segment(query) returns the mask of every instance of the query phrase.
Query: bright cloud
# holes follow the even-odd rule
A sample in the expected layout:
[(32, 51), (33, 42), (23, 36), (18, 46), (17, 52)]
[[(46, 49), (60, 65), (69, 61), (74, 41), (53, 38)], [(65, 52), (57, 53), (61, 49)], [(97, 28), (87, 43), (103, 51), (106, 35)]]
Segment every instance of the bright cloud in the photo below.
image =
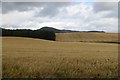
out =
[(31, 11), (25, 12), (26, 11), (22, 12), (14, 11), (7, 14), (4, 14), (2, 17), (3, 24), (10, 25), (18, 25), (22, 23), (27, 20), (31, 19), (33, 17), (34, 13), (35, 12)]

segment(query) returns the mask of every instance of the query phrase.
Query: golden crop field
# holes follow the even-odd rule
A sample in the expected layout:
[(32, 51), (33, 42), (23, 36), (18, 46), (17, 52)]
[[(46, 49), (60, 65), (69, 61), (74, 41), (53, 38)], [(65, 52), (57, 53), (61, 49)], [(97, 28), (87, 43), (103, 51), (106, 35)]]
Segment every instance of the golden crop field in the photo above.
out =
[(2, 58), (3, 62), (2, 66), (3, 78), (37, 78), (60, 78), (58, 77), (67, 78), (69, 77), (74, 78), (81, 78), (100, 77), (106, 77), (104, 78), (111, 77), (117, 77), (118, 71), (118, 44), (108, 43), (95, 43), (75, 42), (66, 42), (50, 41), (46, 40), (29, 38), (15, 37), (3, 37), (2, 40), (3, 45), (2, 46), (3, 50), (2, 51)]
[(92, 32), (72, 32), (70, 33), (56, 33), (57, 37), (56, 35), (56, 40), (59, 41), (75, 42), (117, 42), (118, 40), (118, 34), (114, 33), (106, 33)]

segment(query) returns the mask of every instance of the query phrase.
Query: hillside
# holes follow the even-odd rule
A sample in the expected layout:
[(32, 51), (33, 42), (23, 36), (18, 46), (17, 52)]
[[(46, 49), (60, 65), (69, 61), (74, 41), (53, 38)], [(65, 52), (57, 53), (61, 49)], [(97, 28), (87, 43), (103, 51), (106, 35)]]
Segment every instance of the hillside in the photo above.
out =
[[(41, 28), (36, 30), (24, 29), (13, 29), (15, 30), (8, 29), (0, 28), (1, 31), (2, 29), (2, 36), (10, 36), (23, 37), (36, 38), (48, 40), (55, 40), (55, 36), (56, 38), (55, 33), (70, 33), (75, 32), (79, 32), (81, 31), (67, 30), (60, 30), (55, 28), (49, 27), (43, 27)], [(94, 32), (105, 33), (103, 31), (88, 31), (90, 32)]]
[(74, 43), (68, 42), (63, 42), (51, 41), (39, 39), (30, 38), (16, 37), (3, 37), (2, 40), (2, 46), (3, 50), (2, 51), (2, 59), (3, 63), (2, 65), (3, 71), (2, 69), (3, 74), (3, 78), (10, 78), (8, 77), (17, 78), (42, 78), (46, 77), (49, 78), (56, 78), (60, 77), (65, 78), (69, 77), (73, 78), (82, 77), (117, 77), (118, 72), (117, 68), (118, 64), (117, 65), (118, 57), (118, 46), (117, 44), (95, 43), (91, 43), (73, 42)]
[(73, 33), (56, 33), (56, 41), (72, 42), (118, 42), (118, 34), (116, 33), (105, 33), (91, 32), (75, 32)]

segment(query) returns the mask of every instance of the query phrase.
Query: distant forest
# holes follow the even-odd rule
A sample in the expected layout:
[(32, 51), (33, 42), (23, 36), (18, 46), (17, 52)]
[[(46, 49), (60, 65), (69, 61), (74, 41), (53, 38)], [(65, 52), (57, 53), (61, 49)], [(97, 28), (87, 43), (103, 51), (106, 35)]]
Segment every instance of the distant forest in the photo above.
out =
[(23, 29), (18, 29), (14, 30), (6, 29), (1, 28), (2, 32), (2, 36), (10, 36), (23, 37), (36, 38), (49, 40), (53, 40), (54, 42), (55, 38), (55, 32), (51, 31), (52, 30), (42, 29), (35, 30)]
[[(10, 36), (23, 37), (36, 38), (42, 39), (51, 40), (55, 41), (56, 35), (55, 37), (55, 33), (61, 33), (74, 32), (80, 32), (80, 31), (65, 30), (61, 30), (50, 27), (43, 27), (43, 28), (35, 30), (25, 29), (17, 29), (13, 30), (0, 28), (1, 31), (2, 29), (2, 35), (0, 36)], [(87, 31), (88, 32), (105, 32), (103, 31)], [(86, 32), (86, 31), (82, 31), (82, 32)]]

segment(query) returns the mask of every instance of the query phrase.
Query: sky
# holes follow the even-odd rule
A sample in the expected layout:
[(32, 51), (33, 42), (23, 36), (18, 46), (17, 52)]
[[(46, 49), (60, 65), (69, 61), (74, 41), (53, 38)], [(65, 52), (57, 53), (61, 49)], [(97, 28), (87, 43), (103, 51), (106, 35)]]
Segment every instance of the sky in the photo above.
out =
[(2, 11), (0, 15), (2, 14), (2, 27), (8, 29), (33, 29), (31, 30), (39, 29), (42, 27), (46, 26), (55, 28), (60, 29), (64, 29), (82, 31), (89, 31), (93, 30), (109, 32), (118, 32), (118, 3), (116, 2), (90, 2), (87, 0), (88, 2), (2, 2)]

